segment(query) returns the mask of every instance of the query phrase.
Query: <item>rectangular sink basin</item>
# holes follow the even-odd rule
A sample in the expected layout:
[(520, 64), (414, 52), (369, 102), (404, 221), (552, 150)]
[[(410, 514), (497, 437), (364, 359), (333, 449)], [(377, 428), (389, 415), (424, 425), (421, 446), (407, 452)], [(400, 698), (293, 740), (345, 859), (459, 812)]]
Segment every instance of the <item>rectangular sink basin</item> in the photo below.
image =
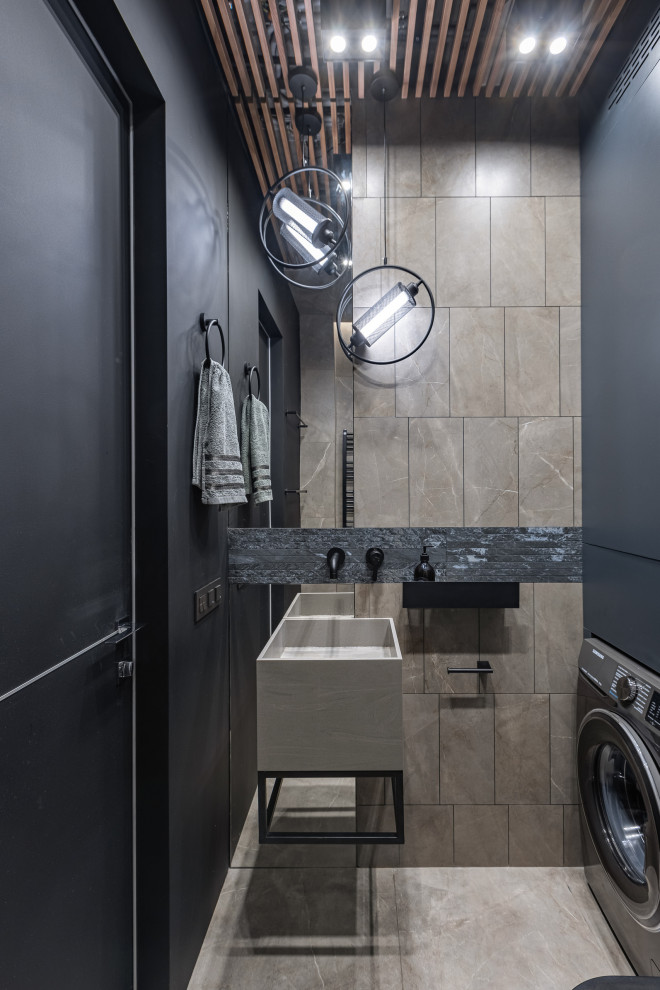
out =
[(312, 592), (304, 592), (296, 595), (291, 605), (285, 614), (285, 618), (294, 618), (310, 616), (331, 616), (354, 617), (354, 594), (350, 592), (330, 592), (326, 593)]
[(272, 774), (315, 771), (352, 773), (362, 770), (392, 772), (403, 769), (402, 734), (402, 659), (393, 621), (387, 618), (352, 619), (338, 617), (308, 618), (283, 618), (257, 660), (257, 753), (258, 769)]

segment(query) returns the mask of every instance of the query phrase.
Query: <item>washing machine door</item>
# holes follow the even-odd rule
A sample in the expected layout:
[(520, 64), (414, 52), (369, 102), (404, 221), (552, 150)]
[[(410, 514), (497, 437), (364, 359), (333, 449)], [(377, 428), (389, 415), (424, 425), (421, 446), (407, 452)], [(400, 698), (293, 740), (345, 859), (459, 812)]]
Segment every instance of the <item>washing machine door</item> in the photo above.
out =
[(578, 731), (577, 750), (577, 765), (579, 789), (585, 820), (602, 866), (627, 910), (641, 926), (651, 931), (660, 931), (660, 774), (651, 753), (632, 725), (615, 713), (595, 708), (585, 716)]

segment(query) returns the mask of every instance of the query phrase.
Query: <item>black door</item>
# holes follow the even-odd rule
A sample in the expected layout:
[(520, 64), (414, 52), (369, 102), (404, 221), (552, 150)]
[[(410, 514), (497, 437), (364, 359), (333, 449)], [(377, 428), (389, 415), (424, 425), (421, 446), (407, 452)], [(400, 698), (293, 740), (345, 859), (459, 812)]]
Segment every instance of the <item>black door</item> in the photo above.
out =
[(660, 927), (660, 777), (654, 759), (644, 742), (629, 723), (617, 714), (603, 709), (594, 709), (585, 716), (578, 731), (577, 750), (578, 783), (585, 820), (600, 862), (630, 915), (644, 928), (655, 931)]
[(85, 28), (65, 2), (0, 0), (0, 144), (0, 318), (2, 325), (0, 380), (1, 657), (0, 674), (0, 987), (4, 990), (124, 990), (132, 985), (132, 682), (118, 679), (118, 664), (132, 640), (117, 647), (110, 641), (119, 622), (132, 622), (132, 494), (129, 170), (130, 108)]

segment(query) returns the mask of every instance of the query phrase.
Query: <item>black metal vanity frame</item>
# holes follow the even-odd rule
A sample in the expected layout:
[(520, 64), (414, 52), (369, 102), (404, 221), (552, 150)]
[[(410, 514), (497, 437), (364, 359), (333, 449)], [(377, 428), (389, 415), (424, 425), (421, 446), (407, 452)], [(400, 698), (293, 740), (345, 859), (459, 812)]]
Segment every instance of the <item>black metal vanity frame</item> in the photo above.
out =
[[(404, 834), (403, 771), (354, 771), (350, 772), (328, 771), (323, 772), (316, 771), (258, 771), (258, 806), (259, 840), (260, 844), (404, 844)], [(392, 832), (359, 831), (347, 832), (340, 831), (316, 832), (269, 831), (279, 796), (283, 778), (295, 778), (381, 777), (391, 779), (396, 830)], [(270, 797), (267, 802), (267, 778), (276, 778)]]

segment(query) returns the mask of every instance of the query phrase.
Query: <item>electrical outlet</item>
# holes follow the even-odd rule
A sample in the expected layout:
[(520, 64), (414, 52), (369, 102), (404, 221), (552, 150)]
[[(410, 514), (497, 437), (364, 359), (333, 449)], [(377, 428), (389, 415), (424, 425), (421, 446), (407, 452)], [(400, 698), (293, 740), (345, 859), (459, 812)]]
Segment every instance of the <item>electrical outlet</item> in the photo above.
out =
[(199, 621), (212, 611), (219, 607), (222, 601), (222, 583), (216, 579), (194, 593), (194, 604), (195, 622)]

